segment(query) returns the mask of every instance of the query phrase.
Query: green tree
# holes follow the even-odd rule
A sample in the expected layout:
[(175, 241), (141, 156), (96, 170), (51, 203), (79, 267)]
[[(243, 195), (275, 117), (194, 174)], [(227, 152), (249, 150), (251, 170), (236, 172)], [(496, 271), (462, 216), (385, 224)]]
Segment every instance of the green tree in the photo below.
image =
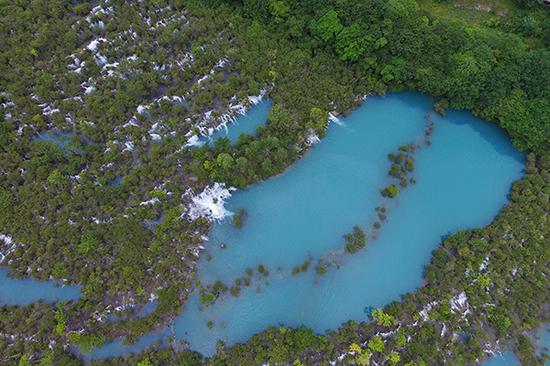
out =
[(374, 336), (369, 340), (368, 345), (369, 349), (373, 351), (374, 352), (383, 352), (385, 348), (384, 342), (380, 336)]
[(360, 26), (356, 23), (355, 23), (350, 26), (343, 28), (342, 31), (337, 34), (336, 39), (336, 52), (341, 60), (354, 62), (358, 60), (360, 56), (364, 53), (367, 40), (362, 34)]
[(390, 315), (385, 313), (382, 309), (376, 309), (372, 311), (372, 315), (373, 319), (378, 325), (386, 327), (391, 327), (397, 325), (397, 321), (394, 317)]
[(398, 353), (396, 352), (391, 352), (386, 358), (388, 362), (392, 365), (396, 365), (399, 363), (400, 359), (400, 357)]
[(288, 17), (290, 11), (290, 7), (285, 1), (281, 0), (270, 0), (269, 3), (269, 8), (272, 16), (279, 22)]
[(138, 362), (136, 366), (153, 366), (153, 364), (148, 360), (150, 359), (146, 358), (142, 360), (143, 361)]
[(330, 10), (317, 20), (312, 22), (310, 25), (310, 28), (313, 34), (324, 42), (327, 43), (332, 40), (334, 40), (335, 36), (344, 28), (340, 21), (338, 17), (338, 13), (334, 10)]
[(99, 247), (100, 243), (100, 242), (94, 235), (90, 233), (85, 233), (81, 238), (80, 242), (77, 247), (79, 254), (86, 256), (90, 255), (95, 250)]

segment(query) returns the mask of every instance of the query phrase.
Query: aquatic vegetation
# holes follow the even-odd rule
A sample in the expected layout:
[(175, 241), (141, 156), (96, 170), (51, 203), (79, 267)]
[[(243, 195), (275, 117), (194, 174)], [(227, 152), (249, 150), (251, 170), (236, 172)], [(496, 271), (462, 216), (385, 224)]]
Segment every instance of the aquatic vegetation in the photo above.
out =
[(346, 251), (352, 254), (360, 250), (365, 247), (366, 241), (366, 235), (360, 227), (356, 225), (353, 229), (353, 232), (348, 234), (344, 235), (345, 242), (345, 247)]
[(292, 271), (292, 275), (296, 275), (302, 273), (304, 273), (308, 271), (310, 265), (310, 261), (309, 260), (305, 260), (300, 266), (297, 266), (293, 267)]
[(243, 226), (244, 222), (244, 220), (247, 214), (246, 210), (242, 209), (236, 212), (238, 213), (233, 214), (232, 219), (232, 223), (235, 227), (240, 228)]
[(390, 184), (390, 185), (384, 188), (381, 192), (382, 196), (385, 197), (394, 198), (398, 195), (399, 191), (399, 190), (395, 184)]

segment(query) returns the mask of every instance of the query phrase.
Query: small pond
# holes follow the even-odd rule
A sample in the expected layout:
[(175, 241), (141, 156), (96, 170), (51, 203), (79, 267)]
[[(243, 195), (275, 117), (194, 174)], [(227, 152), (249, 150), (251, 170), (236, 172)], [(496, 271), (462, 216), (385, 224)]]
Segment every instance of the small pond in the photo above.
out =
[(271, 107), (272, 101), (268, 99), (269, 100), (260, 100), (257, 104), (252, 106), (245, 115), (240, 115), (231, 123), (224, 128), (223, 127), (215, 131), (209, 138), (205, 138), (206, 142), (211, 143), (222, 137), (227, 137), (231, 143), (236, 143), (238, 140), (241, 134), (255, 135), (257, 129), (265, 124)]
[(63, 148), (69, 143), (72, 137), (72, 133), (55, 130), (45, 131), (40, 133), (33, 137), (33, 141), (46, 141), (54, 143)]

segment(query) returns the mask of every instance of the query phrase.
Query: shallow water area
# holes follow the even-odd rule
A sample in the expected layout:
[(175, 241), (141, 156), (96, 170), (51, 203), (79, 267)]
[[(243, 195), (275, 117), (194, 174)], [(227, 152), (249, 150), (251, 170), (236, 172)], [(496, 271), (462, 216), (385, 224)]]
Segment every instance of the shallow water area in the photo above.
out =
[(4, 267), (0, 267), (0, 305), (26, 305), (41, 300), (46, 302), (69, 301), (76, 301), (81, 295), (80, 291), (78, 286), (70, 285), (58, 286), (52, 281), (38, 281), (30, 278), (24, 279), (16, 279), (8, 277), (8, 269)]
[(501, 353), (497, 354), (488, 360), (483, 362), (483, 366), (520, 366), (521, 364), (519, 360), (512, 351), (508, 351)]
[[(544, 353), (548, 356), (550, 349), (550, 324), (546, 324), (538, 330), (533, 340), (536, 347), (536, 352), (538, 357), (541, 357)], [(485, 366), (521, 366), (521, 363), (517, 356), (511, 351), (505, 351), (507, 352), (498, 353), (486, 361), (481, 365)], [(550, 360), (546, 360), (544, 364), (550, 366)]]
[[(451, 111), (444, 117), (433, 114), (431, 99), (416, 93), (397, 93), (382, 97), (371, 97), (350, 115), (330, 125), (326, 137), (283, 174), (234, 193), (226, 207), (234, 212), (242, 208), (248, 213), (241, 230), (236, 228), (228, 220), (215, 224), (206, 247), (212, 259), (203, 254), (199, 264), (199, 279), (205, 284), (220, 280), (229, 285), (236, 279), (244, 276), (246, 268), (254, 268), (252, 285), (242, 290), (238, 298), (227, 293), (206, 309), (200, 305), (199, 294), (196, 290), (174, 324), (176, 339), (188, 341), (190, 348), (206, 355), (213, 355), (218, 339), (230, 344), (243, 341), (271, 325), (309, 326), (319, 333), (349, 320), (366, 320), (365, 308), (383, 306), (422, 285), (422, 270), (442, 236), (464, 229), (482, 226), (490, 222), (506, 202), (511, 183), (522, 176), (524, 156), (514, 149), (502, 130), (465, 112)], [(416, 165), (414, 173), (417, 183), (404, 190), (393, 200), (384, 200), (379, 191), (391, 182), (387, 174), (391, 164), (386, 156), (399, 146), (413, 142), (423, 144), (428, 115), (436, 122), (431, 146), (423, 146), (415, 155)], [(331, 268), (323, 278), (316, 275), (313, 269), (319, 257), (328, 251), (339, 251), (343, 246), (343, 235), (351, 231), (354, 225), (360, 225), (368, 234), (376, 215), (374, 208), (387, 201), (388, 221), (382, 225), (377, 241), (368, 240), (366, 248), (343, 259), (341, 269)], [(131, 351), (115, 341), (109, 345), (111, 352), (97, 357), (117, 356)], [(293, 276), (290, 270), (308, 258), (312, 259), (309, 272)], [(255, 269), (262, 263), (271, 273), (264, 279)], [(212, 321), (212, 330), (206, 325)]]
[(255, 135), (257, 129), (265, 124), (273, 101), (269, 100), (260, 100), (258, 104), (254, 105), (243, 115), (239, 115), (234, 121), (230, 123), (224, 129), (223, 127), (216, 131), (206, 140), (210, 144), (223, 137), (227, 137), (231, 143), (236, 143), (238, 140), (241, 134)]
[(33, 137), (33, 141), (46, 141), (54, 143), (63, 148), (67, 145), (72, 137), (72, 133), (55, 130), (51, 130), (49, 131), (45, 131), (40, 133)]

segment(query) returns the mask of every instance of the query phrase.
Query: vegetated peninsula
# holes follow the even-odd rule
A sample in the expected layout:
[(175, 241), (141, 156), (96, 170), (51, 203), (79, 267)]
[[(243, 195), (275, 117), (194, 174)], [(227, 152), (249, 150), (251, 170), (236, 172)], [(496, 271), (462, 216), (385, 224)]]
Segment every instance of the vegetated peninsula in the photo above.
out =
[[(340, 1), (240, 0), (69, 1), (65, 0), (0, 1), (0, 264), (9, 271), (0, 273), (0, 364), (5, 365), (318, 365), (477, 365), (498, 351), (513, 350), (523, 365), (542, 365), (548, 356), (538, 351), (533, 335), (549, 318), (550, 72), (550, 4), (541, 0), (394, 0)], [(433, 110), (443, 115), (450, 109), (466, 110), (503, 128), (516, 149), (525, 153), (524, 175), (510, 187), (508, 204), (485, 227), (449, 233), (438, 242), (424, 271), (424, 285), (387, 304), (365, 309), (365, 317), (319, 334), (308, 328), (274, 324), (239, 344), (219, 343), (214, 355), (201, 355), (171, 333), (174, 319), (188, 308), (193, 293), (200, 293), (212, 307), (227, 289), (232, 296), (266, 286), (284, 271), (256, 262), (232, 283), (203, 284), (199, 264), (214, 252), (208, 239), (213, 226), (225, 219), (239, 231), (254, 223), (254, 214), (237, 207), (233, 213), (224, 205), (234, 193), (282, 173), (325, 137), (328, 125), (360, 105), (370, 96), (406, 90), (433, 96)], [(375, 195), (384, 202), (396, 202), (411, 189), (405, 187), (421, 179), (408, 141), (402, 141), (379, 160), (384, 172), (389, 170), (387, 185), (379, 187)], [(237, 141), (211, 137), (267, 98), (272, 102), (266, 122), (252, 134), (242, 134)], [(353, 223), (333, 246), (353, 258), (369, 252), (372, 223)], [(164, 334), (163, 342), (116, 357), (94, 357), (90, 352), (103, 349), (117, 339), (131, 345), (153, 334)], [(323, 262), (304, 256), (289, 270), (288, 282), (327, 271)], [(71, 293), (47, 298), (38, 290), (55, 283)], [(422, 142), (428, 152), (439, 127), (430, 121)], [(393, 210), (375, 205), (369, 209), (377, 215), (377, 231)], [(204, 328), (217, 328), (224, 319), (204, 323)], [(238, 243), (217, 243), (221, 252)]]

